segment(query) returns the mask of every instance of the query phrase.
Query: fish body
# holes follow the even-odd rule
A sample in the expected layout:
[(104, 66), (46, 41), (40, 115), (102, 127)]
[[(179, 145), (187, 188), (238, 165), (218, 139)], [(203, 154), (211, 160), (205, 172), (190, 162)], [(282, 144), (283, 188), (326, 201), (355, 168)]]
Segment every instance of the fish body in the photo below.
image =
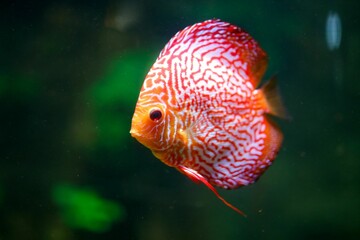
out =
[(244, 30), (229, 23), (213, 19), (192, 25), (177, 33), (165, 46), (147, 75), (142, 86), (134, 114), (130, 133), (141, 143), (150, 149), (156, 157), (169, 166), (174, 167), (194, 180), (200, 178), (211, 185), (227, 189), (234, 189), (254, 182), (267, 168), (275, 158), (282, 142), (283, 136), (278, 127), (268, 118), (267, 114), (283, 115), (283, 109), (276, 91), (275, 81), (271, 81), (260, 89), (258, 86), (267, 66), (267, 56), (256, 41)]

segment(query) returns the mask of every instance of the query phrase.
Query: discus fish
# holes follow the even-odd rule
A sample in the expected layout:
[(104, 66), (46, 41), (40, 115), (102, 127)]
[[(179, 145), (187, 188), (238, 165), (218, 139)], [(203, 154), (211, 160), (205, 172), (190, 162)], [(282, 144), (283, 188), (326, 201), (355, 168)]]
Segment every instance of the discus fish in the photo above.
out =
[(175, 168), (196, 182), (202, 182), (215, 193), (218, 198), (231, 208), (244, 216), (242, 211), (230, 204), (219, 195), (214, 186), (226, 189), (234, 189), (255, 182), (276, 157), (282, 143), (283, 135), (277, 126), (266, 115), (285, 116), (285, 111), (280, 101), (274, 78), (260, 88), (257, 88), (267, 67), (267, 55), (250, 35), (239, 27), (217, 19), (213, 19), (189, 26), (176, 34), (165, 46), (147, 75), (141, 89), (132, 120), (131, 135), (150, 150), (156, 157), (169, 166)]

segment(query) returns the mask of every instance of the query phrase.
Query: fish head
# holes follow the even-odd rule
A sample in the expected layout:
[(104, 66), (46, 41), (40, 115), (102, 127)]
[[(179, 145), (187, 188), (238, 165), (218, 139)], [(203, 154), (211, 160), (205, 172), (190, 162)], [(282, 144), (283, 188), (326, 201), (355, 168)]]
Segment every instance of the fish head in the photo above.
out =
[(160, 102), (153, 99), (147, 99), (140, 96), (136, 106), (134, 114), (132, 119), (132, 123), (130, 133), (135, 139), (148, 148), (153, 151), (162, 151), (169, 148), (169, 142), (165, 140), (165, 136), (169, 128), (169, 124), (166, 120), (167, 114), (168, 116), (166, 105)]

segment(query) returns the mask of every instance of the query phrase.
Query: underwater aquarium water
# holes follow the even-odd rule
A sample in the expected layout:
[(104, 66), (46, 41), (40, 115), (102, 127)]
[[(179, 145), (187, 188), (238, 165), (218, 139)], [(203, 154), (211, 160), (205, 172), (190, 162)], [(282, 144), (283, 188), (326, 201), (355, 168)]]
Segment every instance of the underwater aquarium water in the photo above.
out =
[[(130, 0), (80, 1), (1, 1), (0, 6), (0, 144), (0, 240), (13, 240), (137, 239), (141, 240), (230, 239), (360, 239), (360, 95), (359, 66), (360, 58), (359, 1), (264, 1), (230, 1), (208, 0), (192, 1)], [(226, 200), (246, 213), (246, 219), (224, 205), (204, 185), (196, 184), (175, 169), (167, 166), (153, 156), (151, 151), (130, 136), (131, 120), (144, 78), (164, 46), (176, 32), (192, 24), (216, 18), (246, 29), (268, 55), (269, 63), (263, 82), (276, 75), (284, 104), (291, 116), (290, 120), (275, 119), (284, 134), (282, 147), (275, 161), (256, 183), (233, 190), (216, 189)]]

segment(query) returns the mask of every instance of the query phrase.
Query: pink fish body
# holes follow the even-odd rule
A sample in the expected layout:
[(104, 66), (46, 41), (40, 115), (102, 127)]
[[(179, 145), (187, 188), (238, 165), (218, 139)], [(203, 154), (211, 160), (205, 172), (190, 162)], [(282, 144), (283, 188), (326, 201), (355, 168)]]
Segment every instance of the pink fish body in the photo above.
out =
[(275, 158), (280, 148), (283, 137), (278, 127), (268, 118), (267, 114), (282, 116), (284, 111), (276, 94), (275, 82), (271, 80), (261, 88), (257, 88), (267, 67), (267, 55), (249, 34), (234, 25), (214, 19), (192, 25), (177, 33), (167, 44), (148, 73), (142, 87), (132, 121), (130, 134), (151, 150), (156, 157), (166, 164), (177, 169), (194, 180), (203, 182), (226, 204), (238, 212), (243, 213), (221, 198), (212, 185), (227, 189), (232, 189), (252, 183), (263, 173)]

